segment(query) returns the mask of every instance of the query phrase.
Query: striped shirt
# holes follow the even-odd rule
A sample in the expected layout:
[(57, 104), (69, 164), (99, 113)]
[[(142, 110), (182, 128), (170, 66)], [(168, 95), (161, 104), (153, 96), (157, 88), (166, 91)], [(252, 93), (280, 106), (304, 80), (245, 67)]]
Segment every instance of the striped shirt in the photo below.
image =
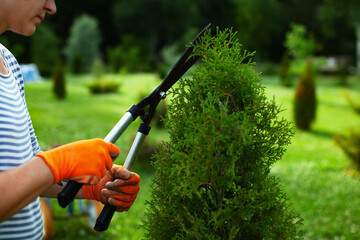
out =
[[(4, 46), (0, 44), (0, 53), (2, 58), (8, 71), (8, 74), (0, 74), (0, 172), (14, 168), (30, 160), (36, 153), (40, 152), (40, 148), (36, 138), (25, 100), (24, 85), (23, 79), (19, 65), (15, 58)], [(40, 205), (39, 198), (37, 198), (19, 212), (6, 221), (0, 223), (0, 239), (42, 239), (43, 231), (42, 211)]]

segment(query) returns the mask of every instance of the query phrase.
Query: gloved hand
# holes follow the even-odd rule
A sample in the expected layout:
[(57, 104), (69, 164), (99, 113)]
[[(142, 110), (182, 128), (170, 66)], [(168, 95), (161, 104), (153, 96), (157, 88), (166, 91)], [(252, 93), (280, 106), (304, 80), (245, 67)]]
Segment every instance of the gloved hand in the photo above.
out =
[(49, 167), (54, 176), (54, 183), (67, 179), (86, 184), (96, 184), (107, 173), (105, 172), (113, 166), (112, 158), (116, 158), (120, 152), (118, 148), (114, 144), (106, 142), (101, 139), (93, 139), (89, 140), (84, 140), (71, 143), (37, 154), (36, 156), (41, 157)]
[(83, 185), (83, 194), (86, 199), (99, 201), (104, 204), (108, 201), (112, 205), (117, 207), (116, 211), (120, 212), (129, 210), (136, 198), (138, 192), (140, 188), (139, 183), (141, 178), (137, 174), (129, 171), (122, 166), (114, 165), (99, 182), (97, 185)]

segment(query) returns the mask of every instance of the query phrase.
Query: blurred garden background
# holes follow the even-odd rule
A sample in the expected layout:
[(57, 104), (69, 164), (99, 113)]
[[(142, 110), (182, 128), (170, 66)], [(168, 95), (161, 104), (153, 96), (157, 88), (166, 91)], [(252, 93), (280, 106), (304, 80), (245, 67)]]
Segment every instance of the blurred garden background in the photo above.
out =
[[(20, 63), (35, 63), (42, 77), (41, 81), (25, 83), (27, 102), (37, 136), (43, 149), (86, 138), (105, 137), (130, 106), (138, 102), (158, 85), (188, 44), (203, 27), (212, 22), (212, 30), (228, 28), (233, 28), (243, 48), (249, 51), (256, 51), (254, 69), (260, 73), (268, 98), (273, 98), (284, 110), (280, 116), (294, 122), (297, 131), (283, 158), (273, 166), (272, 174), (278, 177), (294, 210), (303, 218), (303, 238), (308, 239), (359, 239), (360, 233), (360, 128), (360, 2), (356, 0), (323, 0), (319, 1), (305, 0), (207, 0), (137, 1), (111, 0), (105, 1), (61, 0), (56, 2), (58, 12), (52, 16), (48, 16), (32, 37), (24, 37), (8, 32), (0, 36), (0, 42), (12, 51)], [(146, 216), (146, 200), (150, 198), (150, 188), (153, 171), (150, 162), (151, 152), (168, 136), (160, 121), (152, 124), (153, 128), (134, 168), (141, 176), (141, 190), (135, 203), (129, 212), (115, 214), (109, 230), (101, 234), (95, 233), (88, 228), (84, 217), (69, 217), (67, 211), (58, 207), (56, 201), (52, 201), (55, 231), (54, 239), (142, 239), (146, 231), (141, 225)], [(122, 164), (140, 123), (136, 121), (123, 135), (117, 143), (122, 152), (116, 163)], [(166, 111), (166, 106), (158, 106), (162, 112)]]

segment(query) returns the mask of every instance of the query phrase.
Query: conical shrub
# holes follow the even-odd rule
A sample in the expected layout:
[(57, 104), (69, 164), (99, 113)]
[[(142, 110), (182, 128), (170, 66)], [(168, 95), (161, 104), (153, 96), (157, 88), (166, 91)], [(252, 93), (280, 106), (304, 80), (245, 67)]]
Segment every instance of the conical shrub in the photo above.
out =
[(284, 145), (289, 144), (294, 129), (291, 123), (278, 117), (280, 110), (273, 100), (268, 100), (260, 83), (259, 74), (254, 71), (251, 61), (252, 53), (241, 51), (241, 47), (231, 30), (217, 31), (213, 38), (208, 31), (194, 50), (195, 54), (202, 57), (202, 61), (192, 79), (182, 79), (178, 88), (173, 89), (173, 98), (168, 110), (165, 126), (169, 129), (170, 139), (162, 144), (154, 157), (155, 174), (151, 192), (152, 198), (148, 203), (146, 225), (148, 239), (252, 239), (297, 239), (299, 232), (299, 226), (301, 222), (291, 210), (277, 178), (269, 174), (271, 165), (280, 159), (285, 151)]
[(316, 108), (317, 104), (316, 97), (316, 92), (314, 79), (313, 68), (311, 60), (308, 59), (305, 73), (299, 78), (298, 84), (296, 90), (294, 104), (294, 117), (297, 128), (303, 130), (307, 131), (311, 130), (311, 125), (316, 117)]

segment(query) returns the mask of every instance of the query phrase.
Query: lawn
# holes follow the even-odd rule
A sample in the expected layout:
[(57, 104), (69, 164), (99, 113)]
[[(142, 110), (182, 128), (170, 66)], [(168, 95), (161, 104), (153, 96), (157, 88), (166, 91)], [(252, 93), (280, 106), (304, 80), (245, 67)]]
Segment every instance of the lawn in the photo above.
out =
[[(272, 174), (278, 177), (294, 209), (304, 220), (303, 231), (305, 239), (359, 239), (360, 233), (360, 199), (359, 180), (350, 169), (350, 162), (342, 150), (335, 145), (333, 138), (334, 134), (348, 132), (350, 127), (359, 127), (360, 116), (353, 111), (344, 97), (344, 90), (338, 86), (338, 81), (334, 78), (318, 78), (317, 87), (318, 108), (316, 121), (311, 132), (298, 131), (282, 160), (273, 166)], [(50, 81), (46, 81), (26, 85), (26, 95), (29, 109), (39, 141), (43, 149), (49, 148), (64, 143), (86, 138), (105, 137), (131, 104), (137, 103), (144, 94), (150, 93), (160, 82), (154, 74), (133, 74), (131, 75), (111, 76), (121, 83), (120, 93), (94, 96), (89, 93), (86, 84), (90, 79), (88, 75), (67, 78), (68, 92), (67, 98), (62, 101), (56, 100), (52, 93), (52, 85)], [(56, 218), (55, 225), (56, 239), (139, 239), (144, 236), (145, 230), (139, 226), (145, 217), (145, 200), (150, 198), (151, 169), (143, 167), (144, 163), (136, 162), (133, 170), (137, 172), (142, 176), (141, 190), (133, 207), (129, 212), (115, 215), (108, 231), (100, 234), (94, 233), (86, 226), (85, 217), (66, 219), (66, 211), (55, 206), (57, 201), (53, 201), (53, 211)], [(292, 104), (295, 87), (287, 88), (278, 85), (278, 77), (263, 76), (263, 81), (269, 98), (275, 97), (276, 101), (285, 110), (280, 114), (288, 120), (292, 120)], [(117, 143), (123, 153), (117, 162), (121, 164), (125, 157), (138, 126), (136, 121), (122, 136)], [(348, 93), (360, 102), (360, 79), (355, 77), (350, 79)], [(166, 131), (154, 128), (149, 135), (149, 143), (154, 145), (167, 137)]]

